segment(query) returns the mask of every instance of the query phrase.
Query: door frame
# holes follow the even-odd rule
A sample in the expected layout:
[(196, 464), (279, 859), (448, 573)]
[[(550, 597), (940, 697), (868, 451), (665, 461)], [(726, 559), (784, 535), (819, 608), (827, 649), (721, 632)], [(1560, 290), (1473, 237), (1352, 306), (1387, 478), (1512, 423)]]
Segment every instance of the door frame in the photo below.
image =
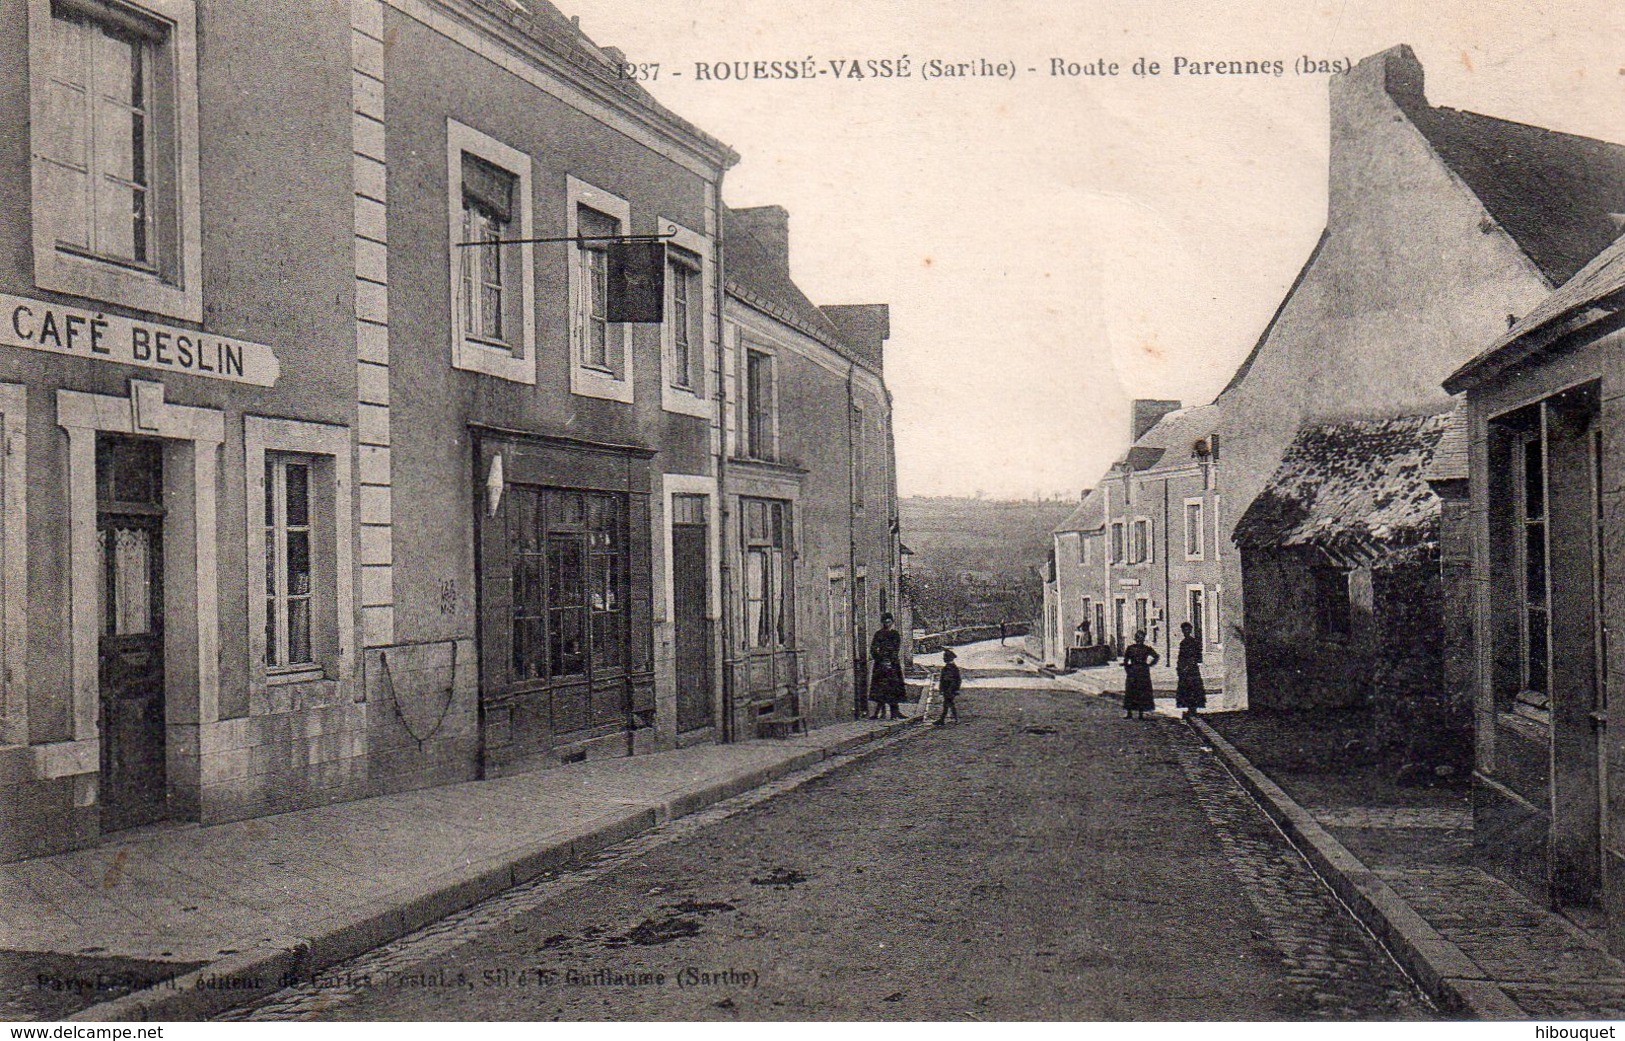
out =
[[(128, 397), (57, 390), (57, 422), (67, 433), (69, 568), (73, 740), (88, 762), (100, 762), (100, 619), (95, 608), (99, 595), (96, 445), (99, 433), (131, 434), (163, 440), (165, 500), (170, 509), (164, 528), (166, 641), (164, 654), (166, 731), (219, 721), (219, 629), (217, 495), (219, 452), (224, 439), (224, 412), (167, 403), (163, 382), (131, 379)], [(200, 747), (197, 741), (166, 740), (167, 781), (172, 793), (179, 787), (197, 788), (201, 779), (199, 754), (179, 755), (176, 749)]]

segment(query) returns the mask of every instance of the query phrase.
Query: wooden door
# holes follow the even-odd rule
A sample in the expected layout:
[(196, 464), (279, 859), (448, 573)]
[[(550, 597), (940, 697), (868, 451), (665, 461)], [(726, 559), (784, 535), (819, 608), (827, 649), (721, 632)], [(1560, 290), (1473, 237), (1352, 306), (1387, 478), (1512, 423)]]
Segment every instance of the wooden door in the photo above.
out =
[(709, 599), (707, 529), (703, 524), (673, 524), (673, 611), (677, 692), (677, 726), (680, 733), (713, 725), (714, 715), (707, 609)]
[(164, 647), (162, 457), (158, 442), (108, 437), (98, 445), (98, 544), (100, 591), (99, 694), (101, 830), (114, 831), (160, 820), (167, 816)]

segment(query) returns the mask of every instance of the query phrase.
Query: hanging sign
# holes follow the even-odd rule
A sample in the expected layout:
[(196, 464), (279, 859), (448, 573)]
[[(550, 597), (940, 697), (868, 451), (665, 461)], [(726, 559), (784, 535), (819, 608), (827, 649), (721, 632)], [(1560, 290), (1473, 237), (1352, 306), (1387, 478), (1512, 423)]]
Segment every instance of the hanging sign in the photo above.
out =
[(22, 297), (0, 294), (0, 343), (9, 346), (259, 386), (273, 387), (279, 375), (279, 361), (269, 346), (198, 331)]
[(665, 242), (656, 240), (623, 240), (610, 242), (607, 248), (608, 295), (605, 318), (611, 323), (659, 323), (663, 321), (664, 279), (666, 260)]

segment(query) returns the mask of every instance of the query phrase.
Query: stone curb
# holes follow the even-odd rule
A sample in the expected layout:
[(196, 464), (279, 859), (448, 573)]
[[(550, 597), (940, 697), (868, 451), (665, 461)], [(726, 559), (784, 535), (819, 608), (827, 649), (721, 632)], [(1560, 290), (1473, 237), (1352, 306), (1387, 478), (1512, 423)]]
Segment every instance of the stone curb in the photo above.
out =
[(1193, 722), (1200, 733), (1217, 751), (1237, 778), (1299, 850), (1328, 887), (1444, 1011), (1480, 1020), (1528, 1020), (1531, 1015), (1520, 1007), (1457, 946), (1443, 936), (1385, 882), (1339, 842), (1304, 809), (1199, 716)]
[(660, 801), (599, 815), (578, 828), (556, 833), (531, 845), (507, 850), (325, 920), (307, 937), (290, 937), (266, 947), (229, 956), (162, 984), (88, 1007), (67, 1018), (74, 1022), (201, 1021), (279, 989), (405, 935), (543, 874), (578, 861), (672, 819), (685, 816), (838, 756), (865, 753), (884, 738), (919, 726), (920, 718), (912, 717), (900, 723), (848, 737), (827, 747), (810, 749), (783, 761), (757, 767), (705, 787), (672, 795)]

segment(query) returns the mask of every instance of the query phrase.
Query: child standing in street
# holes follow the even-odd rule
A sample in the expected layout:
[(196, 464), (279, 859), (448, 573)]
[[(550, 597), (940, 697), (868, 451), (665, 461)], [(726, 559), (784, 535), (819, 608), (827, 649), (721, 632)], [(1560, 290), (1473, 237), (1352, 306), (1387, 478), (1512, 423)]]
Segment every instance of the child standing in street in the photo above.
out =
[(951, 648), (945, 648), (943, 652), (944, 665), (939, 679), (939, 692), (942, 698), (943, 707), (939, 716), (933, 725), (942, 726), (951, 712), (955, 723), (959, 722), (955, 699), (961, 687), (962, 680), (960, 670), (955, 660), (957, 656)]

